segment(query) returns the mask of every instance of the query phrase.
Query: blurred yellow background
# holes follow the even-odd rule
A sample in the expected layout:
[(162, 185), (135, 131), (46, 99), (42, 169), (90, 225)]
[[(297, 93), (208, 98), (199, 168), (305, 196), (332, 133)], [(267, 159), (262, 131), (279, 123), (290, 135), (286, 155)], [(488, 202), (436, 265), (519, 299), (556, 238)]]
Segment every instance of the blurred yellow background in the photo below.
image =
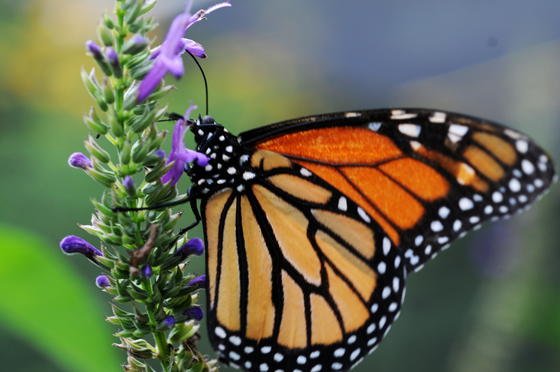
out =
[[(364, 1), (233, 1), (234, 7), (218, 12), (192, 29), (188, 36), (204, 44), (210, 57), (203, 62), (210, 84), (210, 114), (235, 133), (263, 124), (307, 114), (353, 109), (387, 107), (427, 107), (460, 112), (501, 122), (528, 133), (560, 163), (560, 2), (554, 0), (436, 1), (397, 0), (392, 2)], [(80, 68), (93, 66), (84, 51), (84, 40), (95, 38), (98, 19), (113, 7), (110, 0), (0, 0), (0, 371), (118, 371), (121, 355), (110, 346), (112, 329), (102, 319), (110, 312), (106, 297), (92, 284), (97, 271), (78, 257), (63, 257), (57, 246), (61, 236), (80, 233), (76, 223), (88, 222), (92, 208), (89, 201), (102, 190), (81, 173), (71, 169), (65, 163), (70, 152), (80, 151), (87, 132), (80, 119), (91, 103), (79, 77)], [(360, 371), (560, 371), (560, 254), (557, 231), (560, 217), (560, 192), (557, 184), (540, 203), (523, 215), (488, 226), (457, 243), (423, 271), (410, 277), (405, 305), (401, 317), (379, 349), (356, 369)], [(169, 100), (172, 111), (182, 112), (190, 102), (203, 106), (203, 88), (199, 72), (187, 61), (187, 74)], [(154, 12), (164, 30), (175, 13), (183, 9), (183, 0), (161, 0)], [(197, 260), (195, 272), (203, 272), (202, 262)], [(195, 7), (209, 4), (195, 0)], [(212, 352), (203, 340), (204, 351)]]

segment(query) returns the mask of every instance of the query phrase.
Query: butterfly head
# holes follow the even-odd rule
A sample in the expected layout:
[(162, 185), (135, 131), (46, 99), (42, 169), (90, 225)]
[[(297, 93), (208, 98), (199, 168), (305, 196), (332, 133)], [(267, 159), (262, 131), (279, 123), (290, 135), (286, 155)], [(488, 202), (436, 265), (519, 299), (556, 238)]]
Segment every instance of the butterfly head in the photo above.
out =
[(186, 171), (191, 179), (193, 186), (192, 191), (200, 195), (209, 194), (227, 187), (235, 187), (239, 184), (239, 179), (243, 165), (246, 156), (239, 143), (238, 138), (217, 122), (210, 116), (199, 117), (192, 125), (190, 129), (194, 132), (196, 145), (196, 151), (204, 154), (209, 157), (209, 162), (205, 167), (194, 165)]

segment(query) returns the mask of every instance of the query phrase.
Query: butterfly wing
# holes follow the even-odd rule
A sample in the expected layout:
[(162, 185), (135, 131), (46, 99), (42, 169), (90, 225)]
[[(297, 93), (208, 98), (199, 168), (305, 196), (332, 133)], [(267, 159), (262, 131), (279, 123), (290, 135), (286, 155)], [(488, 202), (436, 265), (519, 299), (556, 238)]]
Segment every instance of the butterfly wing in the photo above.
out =
[(555, 176), (551, 159), (524, 134), (491, 122), (455, 113), (417, 109), (348, 112), (308, 117), (266, 126), (241, 134), (240, 141), (245, 146), (276, 152), (305, 168), (334, 187), (343, 195), (339, 207), (339, 212), (346, 212), (348, 199), (357, 205), (355, 212), (365, 221), (374, 220), (403, 253), (409, 271), (421, 268), (425, 262), (434, 257), (453, 240), (478, 227), (486, 220), (504, 217), (525, 209), (549, 187)]
[[(358, 211), (358, 205), (330, 184), (295, 162), (273, 152), (256, 150), (249, 160), (256, 177), (241, 191), (228, 187), (212, 196), (201, 205), (207, 243), (208, 303), (208, 322), (210, 339), (224, 361), (247, 370), (294, 370), (311, 371), (348, 369), (379, 343), (398, 314), (403, 296), (406, 272), (401, 252), (394, 248), (385, 231), (372, 220), (365, 221)], [(341, 200), (345, 200), (345, 208), (341, 208)]]

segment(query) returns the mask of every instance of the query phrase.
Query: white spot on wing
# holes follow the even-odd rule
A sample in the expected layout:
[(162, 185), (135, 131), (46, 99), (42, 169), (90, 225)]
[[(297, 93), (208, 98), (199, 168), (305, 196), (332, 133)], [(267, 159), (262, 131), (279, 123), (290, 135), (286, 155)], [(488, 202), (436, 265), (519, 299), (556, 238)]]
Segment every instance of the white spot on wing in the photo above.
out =
[(446, 114), (442, 112), (434, 112), (429, 118), (430, 122), (435, 123), (444, 123), (446, 120)]
[(464, 197), (459, 200), (459, 208), (464, 211), (466, 211), (472, 209), (474, 206), (473, 201), (468, 198)]
[(528, 150), (529, 145), (527, 141), (521, 139), (516, 141), (516, 146), (517, 150), (521, 153), (526, 153)]
[(415, 141), (411, 141), (409, 142), (411, 147), (414, 151), (415, 151), (419, 150), (422, 146), (419, 142)]
[(417, 117), (417, 114), (415, 113), (407, 113), (406, 111), (402, 110), (392, 110), (391, 113), (391, 119), (394, 120), (403, 120), (415, 118)]
[(243, 173), (243, 179), (247, 181), (252, 179), (255, 178), (255, 173), (247, 171)]
[(215, 330), (215, 335), (220, 338), (224, 339), (226, 337), (226, 333), (224, 329), (220, 327), (216, 327)]
[(404, 134), (411, 137), (417, 137), (419, 136), (421, 131), (421, 127), (418, 125), (414, 124), (410, 124), (406, 123), (408, 124), (400, 124), (398, 127), (399, 131)]
[(360, 206), (359, 208), (358, 206), (357, 211), (359, 215), (365, 222), (370, 223), (371, 221), (370, 217), (367, 214)]
[(386, 271), (386, 266), (385, 261), (384, 263), (383, 261), (378, 264), (377, 269), (378, 273), (383, 275)]
[(440, 208), (438, 212), (439, 215), (442, 219), (446, 219), (449, 215), (450, 213), (450, 209), (444, 206)]
[(535, 168), (533, 164), (529, 160), (525, 159), (524, 159), (521, 164), (521, 165), (523, 172), (527, 174), (527, 175), (531, 175), (534, 172)]
[(377, 122), (371, 122), (368, 124), (368, 128), (371, 130), (376, 132), (381, 128), (382, 124), (383, 123)]
[(347, 209), (347, 199), (344, 197), (340, 197), (338, 201), (338, 209), (342, 211), (346, 211)]
[(521, 189), (521, 183), (516, 179), (514, 178), (510, 180), (508, 186), (511, 191), (515, 193), (520, 191)]
[(459, 142), (468, 131), (470, 129), (466, 126), (457, 124), (451, 124), (448, 130), (448, 137), (453, 143)]
[(384, 237), (383, 240), (383, 251), (384, 255), (388, 255), (391, 248), (391, 244), (390, 240), (386, 237)]

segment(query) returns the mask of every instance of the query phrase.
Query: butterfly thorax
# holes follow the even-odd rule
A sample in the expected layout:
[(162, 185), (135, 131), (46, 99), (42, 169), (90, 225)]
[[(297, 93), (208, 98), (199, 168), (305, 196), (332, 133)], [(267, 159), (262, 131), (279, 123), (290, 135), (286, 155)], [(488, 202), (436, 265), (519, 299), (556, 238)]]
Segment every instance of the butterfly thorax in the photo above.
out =
[(204, 166), (200, 166), (193, 164), (187, 171), (192, 183), (191, 193), (196, 197), (212, 194), (224, 188), (233, 188), (238, 191), (242, 191), (246, 182), (253, 174), (247, 161), (249, 157), (248, 151), (239, 144), (238, 138), (221, 125), (215, 122), (214, 118), (208, 117), (199, 118), (192, 128), (197, 146), (196, 150), (209, 158), (208, 164)]

